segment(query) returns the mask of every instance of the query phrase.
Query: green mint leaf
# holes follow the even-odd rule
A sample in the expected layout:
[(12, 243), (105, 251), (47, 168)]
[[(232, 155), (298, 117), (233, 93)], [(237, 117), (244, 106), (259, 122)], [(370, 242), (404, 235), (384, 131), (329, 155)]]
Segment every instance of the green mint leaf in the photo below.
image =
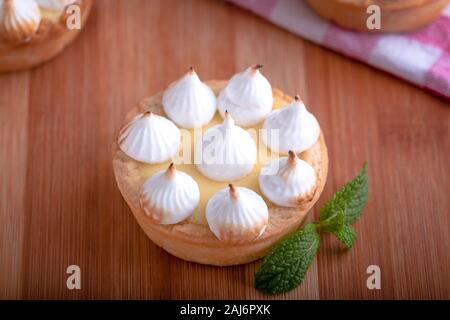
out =
[(346, 246), (350, 249), (356, 239), (356, 234), (353, 228), (349, 225), (345, 225), (339, 230), (332, 233)]
[(319, 227), (321, 231), (332, 232), (337, 232), (341, 230), (344, 227), (345, 223), (345, 211), (343, 210), (335, 210), (332, 214), (325, 219), (315, 223), (317, 227)]
[(255, 275), (255, 287), (259, 290), (268, 293), (275, 294), (289, 291), (297, 287), (302, 281), (317, 252), (320, 242), (320, 236), (316, 229), (315, 224), (309, 222), (305, 227), (279, 243), (266, 255), (260, 268)]
[(365, 162), (362, 169), (357, 175), (357, 176), (350, 181), (334, 194), (333, 198), (326, 203), (320, 210), (320, 221), (325, 220), (331, 216), (337, 211), (343, 210), (345, 214), (345, 224), (353, 224), (360, 216), (367, 201), (368, 193), (367, 165), (367, 162)]

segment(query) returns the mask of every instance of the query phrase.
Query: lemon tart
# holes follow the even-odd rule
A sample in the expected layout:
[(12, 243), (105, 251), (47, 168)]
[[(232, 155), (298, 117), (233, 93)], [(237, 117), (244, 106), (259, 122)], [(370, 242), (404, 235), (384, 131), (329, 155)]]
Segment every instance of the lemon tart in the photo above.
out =
[[(413, 30), (429, 23), (439, 16), (445, 7), (449, 4), (450, 0), (306, 0), (311, 7), (320, 15), (346, 28), (362, 31), (401, 32)], [(380, 18), (381, 22), (380, 29), (369, 30), (367, 26), (367, 20), (370, 15), (366, 9), (371, 5), (377, 5), (380, 9)]]
[[(62, 51), (76, 36), (79, 32), (84, 24), (89, 14), (93, 1), (91, 0), (0, 0), (0, 72), (10, 71), (31, 68), (52, 58)], [(67, 13), (66, 10), (70, 5), (75, 5), (79, 10), (79, 16), (80, 28), (68, 28), (66, 23), (72, 13)], [(74, 10), (73, 14), (77, 14)]]
[[(290, 190), (293, 197), (282, 193), (283, 186), (276, 181), (264, 181), (262, 185), (266, 188), (270, 183), (281, 188), (278, 193), (272, 191), (268, 198), (260, 188), (260, 179), (263, 167), (269, 165), (270, 161), (258, 159), (244, 176), (233, 177), (231, 182), (226, 179), (212, 179), (201, 172), (195, 163), (178, 163), (175, 168), (182, 173), (184, 181), (176, 187), (170, 185), (177, 182), (173, 177), (173, 159), (178, 157), (173, 153), (172, 159), (163, 162), (155, 161), (150, 163), (137, 160), (129, 156), (121, 148), (123, 130), (119, 130), (112, 146), (113, 168), (118, 186), (138, 223), (150, 239), (168, 252), (182, 259), (204, 264), (224, 266), (248, 263), (265, 255), (275, 243), (297, 229), (303, 222), (308, 212), (317, 201), (325, 185), (328, 168), (328, 160), (327, 149), (322, 131), (319, 131), (316, 141), (306, 149), (295, 155), (290, 151), (288, 160), (281, 160), (287, 168), (279, 166), (272, 174), (292, 177), (295, 184)], [(163, 104), (164, 92), (160, 92), (142, 101), (126, 115), (124, 129), (138, 119), (152, 114), (167, 118)], [(230, 145), (241, 143), (249, 144), (242, 129), (229, 119), (226, 109), (223, 116), (219, 110), (214, 115), (211, 121), (201, 128), (201, 134), (216, 127), (226, 126), (230, 132)], [(196, 144), (203, 136), (196, 133), (195, 129), (181, 129), (181, 134), (184, 146), (188, 146), (187, 153), (195, 154)], [(272, 108), (275, 109), (292, 104), (296, 100), (277, 89), (270, 88), (272, 95)], [(178, 216), (185, 219), (171, 224), (155, 222), (154, 216), (161, 217), (177, 217), (170, 212), (181, 204), (185, 204)], [(217, 98), (227, 86), (228, 81), (204, 81)], [(253, 134), (259, 153), (263, 150), (273, 162), (279, 155), (269, 149), (257, 135)], [(263, 126), (263, 120), (246, 128), (250, 132), (258, 132)], [(290, 202), (288, 206), (279, 205), (269, 199), (277, 198), (281, 194), (278, 203)], [(142, 148), (143, 143), (136, 139), (136, 149)], [(306, 168), (307, 178), (301, 178), (303, 168)], [(162, 185), (161, 190), (157, 187), (150, 188), (152, 184)], [(143, 199), (143, 194), (145, 199), (152, 199), (153, 206)], [(303, 194), (297, 200), (295, 190)], [(185, 158), (186, 150), (182, 150)], [(264, 167), (264, 172), (270, 170)], [(280, 170), (288, 172), (283, 174)]]

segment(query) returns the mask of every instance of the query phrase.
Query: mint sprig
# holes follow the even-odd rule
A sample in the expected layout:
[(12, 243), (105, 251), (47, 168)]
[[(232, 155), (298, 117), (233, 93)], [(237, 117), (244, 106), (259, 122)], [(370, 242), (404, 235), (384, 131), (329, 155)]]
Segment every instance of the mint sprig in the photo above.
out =
[(282, 293), (294, 289), (303, 279), (319, 247), (320, 241), (320, 234), (317, 232), (315, 224), (309, 223), (301, 230), (277, 244), (265, 258), (260, 270), (255, 274), (255, 284), (256, 288), (262, 291), (272, 293)]
[(341, 229), (333, 233), (338, 239), (340, 241), (350, 249), (353, 245), (353, 244), (356, 239), (356, 234), (352, 226), (348, 225), (344, 225)]
[[(367, 171), (368, 167), (367, 162), (365, 162), (360, 172), (350, 181), (334, 194), (333, 198), (324, 204), (320, 211), (320, 218), (318, 224), (322, 226), (324, 225), (323, 230), (332, 233), (345, 245), (350, 249), (356, 239), (356, 235), (351, 225), (359, 218), (362, 213), (368, 197), (368, 184)], [(343, 213), (343, 223), (340, 227), (335, 225), (334, 229), (325, 227), (328, 221), (339, 212)]]
[(255, 287), (264, 292), (274, 294), (290, 291), (299, 285), (303, 280), (305, 275), (315, 256), (320, 245), (321, 233), (326, 232), (334, 234), (345, 246), (351, 248), (356, 238), (355, 231), (351, 226), (361, 215), (367, 201), (368, 193), (367, 163), (364, 163), (363, 167), (358, 174), (338, 191), (334, 195), (320, 210), (320, 219), (312, 223), (308, 223), (301, 229), (289, 237), (280, 242), (266, 255), (260, 268), (255, 275)]
[(360, 216), (367, 201), (368, 191), (368, 186), (367, 171), (368, 167), (367, 162), (365, 162), (360, 172), (350, 181), (334, 194), (333, 198), (324, 204), (320, 211), (320, 221), (324, 220), (337, 211), (342, 209), (345, 213), (345, 224), (353, 224)]
[(345, 207), (342, 211), (342, 209), (337, 209), (330, 213), (325, 219), (321, 219), (317, 222), (318, 221), (315, 222), (318, 227), (323, 231), (330, 232), (334, 233), (339, 231), (344, 227), (345, 223)]

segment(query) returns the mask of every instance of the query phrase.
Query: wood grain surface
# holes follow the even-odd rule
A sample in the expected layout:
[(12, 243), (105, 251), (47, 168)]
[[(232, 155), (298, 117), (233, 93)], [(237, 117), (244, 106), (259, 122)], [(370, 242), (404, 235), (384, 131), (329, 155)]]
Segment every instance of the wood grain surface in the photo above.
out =
[[(449, 135), (450, 112), (448, 102), (384, 73), (312, 44), (238, 8), (219, 0), (174, 1), (140, 0), (97, 0), (85, 29), (63, 54), (47, 64), (32, 70), (0, 75), (0, 298), (39, 299), (59, 298), (68, 299), (136, 299), (216, 298), (221, 299), (329, 299), (450, 298)], [(301, 286), (286, 294), (274, 296), (263, 295), (253, 289), (253, 276), (260, 262), (229, 268), (210, 267), (182, 261), (166, 253), (149, 241), (134, 219), (118, 190), (113, 177), (110, 148), (113, 135), (126, 113), (137, 101), (162, 89), (193, 65), (203, 79), (225, 79), (254, 62), (265, 64), (264, 72), (273, 85), (291, 94), (300, 93), (312, 112), (317, 116), (326, 136), (330, 157), (329, 178), (322, 197), (311, 216), (317, 215), (317, 208), (340, 186), (355, 174), (365, 160), (369, 160), (370, 194), (364, 217), (355, 224), (358, 240), (352, 250), (346, 250), (331, 236), (326, 236), (314, 262)], [(80, 265), (82, 272), (82, 290), (67, 290), (65, 269), (72, 264)], [(381, 290), (368, 290), (366, 268), (373, 263), (381, 268)]]

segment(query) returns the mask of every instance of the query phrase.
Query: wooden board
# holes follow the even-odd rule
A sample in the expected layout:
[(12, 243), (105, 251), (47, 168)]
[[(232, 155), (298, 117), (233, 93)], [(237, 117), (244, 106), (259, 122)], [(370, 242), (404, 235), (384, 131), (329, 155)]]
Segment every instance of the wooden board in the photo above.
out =
[[(249, 298), (305, 299), (354, 298), (450, 298), (449, 135), (450, 112), (448, 103), (405, 82), (305, 41), (247, 12), (221, 1), (98, 0), (84, 31), (64, 53), (49, 63), (29, 71), (0, 75), (0, 298), (23, 298), (27, 299), (60, 298), (66, 299), (119, 298), (167, 299), (190, 298), (244, 299)], [(369, 160), (370, 196), (364, 216), (355, 226), (358, 236), (357, 244), (348, 252), (331, 236), (326, 236), (318, 255), (301, 286), (292, 292), (275, 296), (263, 295), (253, 289), (253, 276), (260, 262), (229, 268), (210, 267), (182, 261), (169, 255), (149, 241), (134, 219), (116, 187), (112, 171), (110, 147), (113, 135), (126, 113), (137, 101), (162, 89), (193, 65), (203, 79), (225, 79), (254, 62), (265, 64), (264, 72), (274, 86), (292, 94), (300, 93), (321, 124), (329, 147), (330, 164), (329, 178), (319, 206), (341, 185), (354, 175), (365, 160)], [(66, 289), (66, 267), (72, 264), (80, 265), (82, 273), (82, 290)], [(373, 263), (381, 268), (381, 290), (368, 290), (366, 268)]]

